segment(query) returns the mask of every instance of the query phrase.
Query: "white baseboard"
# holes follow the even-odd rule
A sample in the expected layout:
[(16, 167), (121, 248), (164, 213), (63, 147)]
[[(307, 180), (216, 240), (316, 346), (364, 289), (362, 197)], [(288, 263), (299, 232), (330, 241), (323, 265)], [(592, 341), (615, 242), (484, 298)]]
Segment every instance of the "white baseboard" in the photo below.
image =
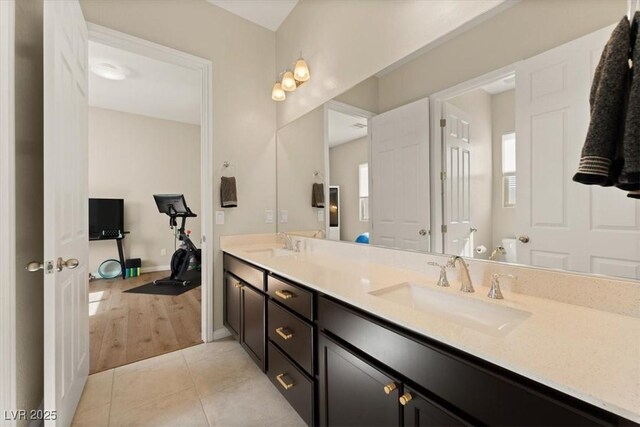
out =
[[(169, 272), (172, 268), (168, 265), (164, 265), (162, 266), (142, 267), (141, 270), (141, 274), (156, 272), (165, 271)], [(95, 278), (96, 276), (96, 279), (101, 279), (101, 278), (97, 271), (92, 273)]]
[(231, 336), (231, 334), (227, 328), (223, 326), (223, 328), (218, 329), (213, 332), (213, 339), (214, 341), (218, 340)]

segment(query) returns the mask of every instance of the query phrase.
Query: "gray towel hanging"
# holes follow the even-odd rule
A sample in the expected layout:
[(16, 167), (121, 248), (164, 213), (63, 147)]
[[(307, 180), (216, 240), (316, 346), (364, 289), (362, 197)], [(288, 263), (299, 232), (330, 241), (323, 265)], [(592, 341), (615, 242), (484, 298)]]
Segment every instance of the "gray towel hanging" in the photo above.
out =
[(624, 107), (627, 99), (629, 67), (628, 63), (630, 47), (630, 24), (626, 15), (615, 28), (610, 39), (606, 45), (595, 72), (590, 95), (591, 118), (585, 143), (583, 147), (578, 172), (574, 175), (573, 180), (580, 183), (591, 185), (610, 186), (616, 184), (621, 166), (615, 159), (623, 138), (624, 115)]
[(324, 187), (324, 183), (314, 183), (312, 187), (312, 207), (321, 208), (325, 208)]
[(224, 177), (224, 175), (221, 179), (221, 185), (220, 189), (221, 199), (221, 206), (224, 208), (237, 207), (237, 200), (236, 177)]
[[(640, 190), (640, 46), (638, 26), (640, 23), (640, 12), (636, 12), (634, 19), (634, 24), (631, 31), (632, 35), (633, 54), (632, 58), (633, 68), (631, 74), (631, 81), (625, 121), (625, 126), (621, 152), (622, 158), (622, 168), (616, 186), (624, 190), (631, 191)], [(629, 196), (636, 198), (633, 194)]]

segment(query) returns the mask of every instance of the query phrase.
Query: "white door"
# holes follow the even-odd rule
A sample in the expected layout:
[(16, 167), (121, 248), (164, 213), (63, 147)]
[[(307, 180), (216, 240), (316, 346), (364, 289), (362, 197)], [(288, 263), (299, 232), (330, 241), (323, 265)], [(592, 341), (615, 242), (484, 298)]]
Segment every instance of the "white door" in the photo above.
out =
[(430, 223), (429, 164), (429, 99), (425, 98), (373, 117), (372, 122), (372, 134), (370, 207), (372, 218), (371, 243), (389, 247), (422, 251), (430, 251), (429, 227)]
[(626, 193), (618, 189), (584, 185), (571, 181), (577, 169), (590, 118), (588, 98), (593, 75), (603, 49), (613, 28), (605, 28), (522, 62), (518, 68), (516, 80), (517, 188), (516, 206), (518, 242), (517, 255), (518, 263), (640, 279), (640, 202), (626, 197)]
[[(87, 28), (78, 0), (44, 1), (44, 258), (45, 262), (44, 289), (44, 398), (45, 411), (57, 411), (57, 421), (47, 421), (46, 425), (68, 426), (71, 422), (89, 372), (88, 283), (88, 247), (87, 100)], [(74, 259), (78, 261), (77, 267), (73, 269)]]
[(445, 248), (443, 253), (468, 257), (473, 257), (473, 249), (474, 245), (471, 216), (471, 142), (470, 134), (471, 128), (471, 118), (469, 114), (449, 103), (443, 103), (443, 115), (445, 120), (444, 139), (445, 159), (446, 163), (445, 198), (444, 223), (446, 227), (444, 235)]

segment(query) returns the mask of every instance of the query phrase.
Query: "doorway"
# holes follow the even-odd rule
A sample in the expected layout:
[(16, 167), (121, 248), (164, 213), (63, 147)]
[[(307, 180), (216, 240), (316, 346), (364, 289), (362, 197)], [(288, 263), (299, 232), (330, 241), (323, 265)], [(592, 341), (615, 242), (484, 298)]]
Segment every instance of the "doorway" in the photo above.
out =
[[(90, 242), (89, 271), (94, 278), (89, 285), (90, 347), (90, 374), (179, 349), (212, 339), (212, 254), (205, 236), (212, 236), (212, 160), (210, 62), (196, 57), (89, 23), (89, 197), (92, 202), (120, 202), (124, 225), (119, 239)], [(170, 229), (169, 217), (159, 211), (154, 201), (154, 194), (183, 194), (187, 205), (198, 216), (188, 218), (184, 232), (202, 252), (200, 264), (192, 260), (188, 276), (200, 276), (200, 287), (195, 279), (184, 290), (180, 284), (152, 284), (169, 276), (172, 255), (184, 242), (178, 235), (179, 225)]]

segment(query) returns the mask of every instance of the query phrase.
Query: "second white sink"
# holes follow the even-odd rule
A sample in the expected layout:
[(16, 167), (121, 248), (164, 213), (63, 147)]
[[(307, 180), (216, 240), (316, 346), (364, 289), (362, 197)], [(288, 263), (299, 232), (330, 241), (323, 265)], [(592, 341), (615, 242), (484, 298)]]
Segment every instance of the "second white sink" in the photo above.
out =
[(284, 248), (273, 248), (271, 249), (259, 249), (247, 250), (248, 253), (264, 254), (276, 257), (295, 255), (298, 252)]
[(387, 300), (422, 312), (434, 314), (447, 320), (472, 329), (495, 336), (504, 336), (530, 316), (530, 312), (479, 300), (464, 296), (459, 296), (429, 288), (423, 285), (407, 282), (370, 292), (370, 294)]

